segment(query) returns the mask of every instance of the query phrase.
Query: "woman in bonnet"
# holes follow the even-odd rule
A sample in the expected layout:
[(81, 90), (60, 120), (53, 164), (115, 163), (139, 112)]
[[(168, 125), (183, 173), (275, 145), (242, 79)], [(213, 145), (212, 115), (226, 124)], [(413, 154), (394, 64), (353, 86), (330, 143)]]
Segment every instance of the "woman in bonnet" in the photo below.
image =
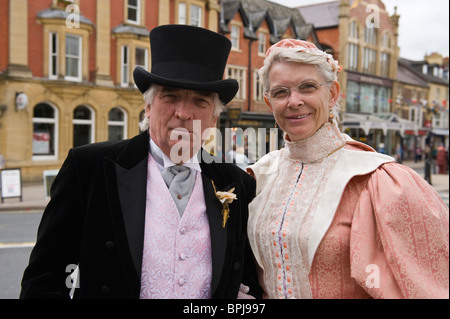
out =
[(371, 147), (355, 141), (339, 131), (337, 120), (340, 89), (337, 76), (340, 66), (330, 55), (316, 48), (314, 44), (299, 40), (285, 39), (272, 46), (267, 52), (263, 67), (260, 72), (265, 88), (265, 100), (280, 127), (284, 132), (285, 145), (283, 149), (269, 153), (247, 169), (257, 180), (257, 195), (250, 205), (248, 233), (252, 249), (259, 266), (259, 280), (268, 298), (449, 298), (449, 220), (448, 209), (433, 188), (420, 176), (408, 167), (395, 163), (393, 158), (376, 152)]

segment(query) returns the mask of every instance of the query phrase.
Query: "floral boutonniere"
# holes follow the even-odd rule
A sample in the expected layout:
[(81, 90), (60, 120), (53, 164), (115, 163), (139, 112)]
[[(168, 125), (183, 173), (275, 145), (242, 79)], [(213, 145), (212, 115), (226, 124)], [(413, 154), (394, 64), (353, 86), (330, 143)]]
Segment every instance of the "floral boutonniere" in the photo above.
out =
[(223, 215), (222, 227), (225, 228), (227, 220), (228, 220), (230, 211), (228, 205), (232, 203), (235, 200), (237, 200), (237, 196), (232, 192), (236, 189), (234, 188), (233, 188), (228, 191), (216, 191), (216, 189), (213, 180), (212, 183), (216, 197), (221, 203), (223, 207), (222, 208), (222, 217)]

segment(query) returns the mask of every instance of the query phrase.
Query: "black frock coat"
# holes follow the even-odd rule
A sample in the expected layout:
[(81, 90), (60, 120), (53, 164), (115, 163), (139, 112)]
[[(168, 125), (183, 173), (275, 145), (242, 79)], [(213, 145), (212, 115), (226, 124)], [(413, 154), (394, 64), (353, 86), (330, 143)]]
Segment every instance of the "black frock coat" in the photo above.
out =
[[(69, 298), (70, 284), (69, 276), (75, 265), (79, 265), (80, 274), (79, 288), (75, 289), (74, 298), (139, 298), (144, 229), (149, 138), (147, 131), (131, 139), (115, 142), (104, 142), (71, 149), (52, 186), (51, 199), (44, 212), (38, 231), (37, 240), (22, 280), (21, 298)], [(204, 151), (200, 164), (211, 237), (212, 261), (212, 298), (236, 298), (241, 282), (250, 286), (253, 293), (259, 294), (255, 267), (247, 238), (248, 203), (255, 197), (255, 180), (233, 164), (214, 162), (212, 157)], [(234, 187), (237, 198), (230, 206), (230, 215), (225, 230), (222, 226), (221, 203), (216, 199), (212, 185), (212, 179), (218, 191)]]

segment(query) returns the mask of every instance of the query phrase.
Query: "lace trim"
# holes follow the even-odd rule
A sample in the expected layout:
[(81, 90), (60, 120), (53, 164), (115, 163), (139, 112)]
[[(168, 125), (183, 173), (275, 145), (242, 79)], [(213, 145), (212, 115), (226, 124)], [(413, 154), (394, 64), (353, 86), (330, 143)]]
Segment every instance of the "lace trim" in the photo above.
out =
[(313, 163), (321, 160), (345, 145), (345, 138), (337, 126), (335, 122), (331, 123), (327, 123), (310, 137), (305, 139), (293, 142), (289, 141), (285, 135), (285, 148), (288, 154), (288, 158), (292, 160), (298, 160), (303, 163)]
[(341, 152), (336, 151), (345, 145), (344, 138), (335, 125), (327, 124), (311, 137), (307, 139), (295, 142), (288, 142), (280, 154), (279, 176), (274, 183), (263, 210), (251, 227), (255, 234), (256, 244), (264, 272), (264, 282), (269, 298), (312, 298), (309, 276), (310, 271), (308, 253), (308, 244), (312, 222), (320, 199), (328, 179), (327, 174), (334, 166)]

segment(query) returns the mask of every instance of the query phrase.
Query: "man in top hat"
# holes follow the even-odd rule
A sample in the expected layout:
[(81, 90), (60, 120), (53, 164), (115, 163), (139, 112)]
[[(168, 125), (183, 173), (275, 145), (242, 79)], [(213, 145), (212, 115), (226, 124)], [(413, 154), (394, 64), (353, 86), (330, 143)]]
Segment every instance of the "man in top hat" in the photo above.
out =
[[(151, 73), (139, 67), (134, 70), (134, 79), (146, 102), (145, 119), (141, 124), (145, 131), (132, 139), (115, 142), (96, 143), (71, 150), (52, 186), (51, 200), (45, 210), (40, 224), (36, 243), (23, 276), (21, 298), (69, 298), (69, 291), (75, 286), (74, 298), (235, 298), (244, 291), (242, 283), (251, 287), (250, 293), (259, 294), (254, 265), (246, 236), (248, 210), (247, 205), (255, 195), (255, 181), (234, 164), (223, 163), (200, 148), (204, 130), (214, 126), (223, 105), (231, 101), (239, 87), (235, 80), (222, 78), (231, 45), (226, 37), (202, 28), (178, 25), (167, 25), (155, 28), (150, 33), (152, 64)], [(74, 281), (69, 275), (77, 265), (79, 281)]]

